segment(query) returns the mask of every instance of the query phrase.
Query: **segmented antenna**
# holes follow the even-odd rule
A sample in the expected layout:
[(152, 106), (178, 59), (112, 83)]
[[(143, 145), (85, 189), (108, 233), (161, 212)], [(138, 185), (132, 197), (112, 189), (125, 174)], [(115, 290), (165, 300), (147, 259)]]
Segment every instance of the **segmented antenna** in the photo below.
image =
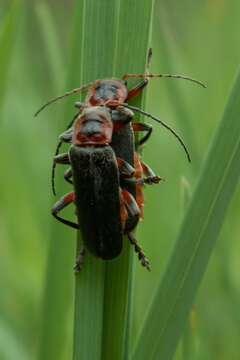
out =
[(40, 108), (34, 115), (35, 117), (43, 110), (48, 106), (53, 103), (68, 96), (70, 96), (77, 93), (84, 91), (87, 91), (88, 89), (93, 83), (88, 83), (90, 84), (86, 84), (78, 88), (72, 90), (62, 95), (57, 97), (50, 100), (41, 107)]
[(204, 88), (206, 88), (206, 85), (200, 81), (196, 79), (183, 75), (178, 75), (164, 74), (160, 74), (146, 73), (144, 74), (125, 74), (122, 79), (125, 80), (129, 78), (152, 78), (156, 77), (161, 78), (170, 78), (181, 79), (185, 80), (190, 81), (199, 85), (203, 87)]
[(149, 113), (142, 110), (136, 107), (123, 103), (124, 104), (120, 104), (123, 106), (146, 116), (154, 120), (159, 123), (168, 130), (176, 137), (183, 148), (186, 154), (188, 161), (191, 162), (191, 158), (188, 150), (186, 146), (180, 136), (168, 125), (164, 122), (158, 118), (154, 116)]

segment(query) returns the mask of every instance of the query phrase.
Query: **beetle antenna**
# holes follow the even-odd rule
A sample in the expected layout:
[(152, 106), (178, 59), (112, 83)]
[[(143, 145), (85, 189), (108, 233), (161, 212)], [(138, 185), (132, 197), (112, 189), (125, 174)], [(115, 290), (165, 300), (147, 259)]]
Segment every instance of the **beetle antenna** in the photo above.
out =
[(147, 73), (145, 74), (127, 74), (123, 76), (123, 80), (125, 80), (129, 78), (152, 78), (156, 77), (161, 78), (168, 78), (181, 79), (185, 80), (190, 81), (203, 87), (204, 88), (206, 88), (206, 85), (200, 81), (196, 79), (183, 75), (179, 75), (163, 74), (159, 74)]
[(176, 137), (183, 148), (186, 154), (188, 161), (191, 162), (191, 158), (188, 150), (184, 142), (181, 138), (176, 132), (175, 130), (174, 130), (168, 125), (164, 122), (158, 118), (154, 116), (149, 113), (142, 110), (136, 107), (123, 103), (121, 105), (146, 116), (154, 120), (159, 123), (168, 130)]
[(88, 90), (88, 88), (94, 83), (88, 83), (90, 84), (86, 84), (78, 88), (72, 90), (62, 95), (57, 97), (50, 100), (41, 107), (40, 108), (34, 115), (35, 117), (43, 110), (48, 106), (53, 103), (68, 96), (70, 96), (77, 93)]

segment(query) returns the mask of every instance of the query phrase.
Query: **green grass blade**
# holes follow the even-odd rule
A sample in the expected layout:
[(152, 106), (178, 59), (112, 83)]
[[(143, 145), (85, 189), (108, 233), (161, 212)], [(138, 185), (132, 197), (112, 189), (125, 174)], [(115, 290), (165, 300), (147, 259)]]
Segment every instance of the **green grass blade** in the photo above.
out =
[[(187, 105), (185, 93), (182, 91), (183, 87), (191, 88), (192, 84), (188, 84), (183, 81), (169, 81), (166, 79), (164, 86), (167, 90), (168, 97), (172, 106), (173, 111), (176, 115), (177, 121), (182, 131), (183, 136), (189, 148), (191, 154), (192, 162), (191, 170), (196, 172), (200, 161), (200, 156), (195, 137), (196, 135), (193, 130), (193, 119), (192, 119)], [(158, 61), (163, 69), (169, 73), (173, 74), (179, 71), (177, 67), (179, 66), (179, 61), (175, 59), (179, 54), (177, 43), (175, 39), (174, 29), (171, 28), (169, 24), (169, 17), (171, 17), (166, 8), (166, 4), (158, 2), (157, 11), (158, 15), (155, 24), (155, 33), (154, 44), (156, 44), (156, 49), (160, 49), (160, 54), (162, 54)], [(196, 93), (200, 91), (204, 91), (204, 89), (193, 86), (191, 90)], [(190, 74), (190, 70), (186, 69), (186, 73)], [(164, 85), (159, 84), (159, 88)]]
[[(131, 272), (131, 254), (132, 250), (126, 240), (125, 248), (122, 256), (113, 261), (104, 264), (88, 255), (86, 259), (87, 267), (77, 278), (76, 283), (74, 351), (74, 360), (85, 358), (98, 359), (101, 352), (101, 359), (123, 359), (125, 350), (126, 338), (127, 313), (129, 300), (129, 287), (128, 282)], [(82, 69), (81, 84), (102, 77), (120, 76), (129, 71), (143, 71), (145, 66), (148, 45), (152, 3), (135, 1), (130, 4), (126, 1), (115, 1), (110, 3), (106, 1), (99, 3), (95, 1), (86, 1), (84, 5), (84, 18), (90, 20), (83, 23), (82, 34), (84, 38), (82, 52)], [(129, 36), (125, 23), (132, 23), (133, 16), (137, 17), (136, 24)], [(139, 106), (141, 101), (141, 96), (138, 101)]]
[(238, 74), (225, 109), (223, 117), (214, 137), (191, 202), (189, 206), (175, 245), (162, 280), (156, 292), (142, 331), (139, 337), (133, 359), (139, 360), (149, 358), (168, 360), (172, 358), (185, 323), (187, 314), (193, 301), (195, 295), (224, 220), (228, 206), (233, 195), (240, 176), (240, 124), (239, 120), (240, 108), (240, 74)]
[(46, 54), (49, 61), (50, 68), (50, 72), (52, 79), (53, 84), (58, 91), (62, 90), (63, 80), (64, 79), (63, 74), (65, 74), (65, 70), (63, 64), (63, 55), (61, 49), (59, 36), (58, 38), (57, 34), (57, 29), (52, 15), (48, 4), (44, 2), (37, 2), (35, 6), (36, 6), (36, 14), (43, 40), (46, 50)]
[[(132, 312), (130, 308), (131, 302), (132, 272), (132, 262), (135, 255), (133, 247), (130, 244), (128, 239), (124, 237), (124, 248), (123, 252), (119, 258), (113, 261), (106, 263), (105, 290), (104, 318), (102, 360), (114, 359), (116, 360), (127, 359), (129, 355), (130, 339), (129, 329), (131, 325), (130, 317)], [(126, 0), (120, 2), (117, 36), (117, 46), (115, 55), (114, 72), (114, 76), (122, 77), (126, 72), (144, 72), (146, 64), (146, 57), (149, 45), (152, 17), (152, 1), (143, 1), (135, 0), (130, 2)], [(134, 104), (141, 107), (143, 104), (143, 98), (141, 95)], [(131, 26), (131, 30), (129, 33), (129, 26)]]
[(24, 348), (23, 345), (19, 340), (14, 332), (12, 328), (1, 319), (0, 320), (0, 358), (2, 359), (11, 360), (15, 359), (24, 360), (30, 360), (30, 358), (27, 352), (27, 349)]
[[(75, 233), (70, 229), (68, 229), (52, 219), (51, 236), (48, 252), (48, 256), (46, 270), (46, 275), (43, 293), (43, 297), (42, 312), (40, 328), (39, 352), (38, 357), (39, 360), (62, 359), (67, 351), (66, 348), (71, 336), (69, 329), (72, 323), (68, 320), (72, 310), (73, 284), (74, 280), (73, 267), (73, 262), (75, 246)], [(69, 39), (70, 47), (69, 45), (70, 57), (69, 64), (67, 71), (66, 88), (69, 89), (79, 83), (80, 73), (80, 67), (71, 66), (80, 64), (80, 54), (77, 48), (81, 47), (81, 43), (76, 43), (75, 32), (75, 28)], [(58, 116), (58, 132), (55, 139), (53, 139), (53, 143), (57, 141), (57, 135), (65, 129), (68, 123), (73, 116), (73, 108), (72, 103), (73, 99), (70, 99), (72, 112), (69, 111), (68, 104), (63, 101), (59, 106), (64, 116)], [(57, 198), (52, 199), (52, 205), (58, 198), (58, 197), (68, 191), (64, 186), (62, 181), (57, 182)], [(83, 20), (81, 12), (74, 14), (73, 28)], [(58, 95), (60, 83), (54, 81), (56, 87), (54, 96)], [(54, 46), (55, 53), (57, 46), (52, 39), (47, 46), (50, 47)], [(54, 53), (51, 58), (51, 64), (54, 60)], [(64, 81), (62, 72), (59, 76)], [(49, 49), (49, 53), (54, 50)]]
[[(81, 46), (77, 52), (81, 55), (81, 59), (77, 65), (81, 75), (76, 80), (82, 84), (100, 78), (106, 77), (112, 75), (115, 44), (115, 38), (117, 19), (117, 1), (110, 2), (105, 0), (100, 2), (93, 0), (84, 0), (81, 5), (76, 1), (75, 13), (83, 14), (82, 21), (76, 24), (75, 30), (76, 40), (80, 42)], [(104, 302), (104, 286), (105, 264), (100, 258), (99, 260), (87, 253), (83, 269), (76, 277), (75, 290), (74, 338), (73, 351), (73, 360), (86, 359), (97, 360), (101, 359), (102, 345), (103, 312)], [(79, 233), (78, 240), (78, 249), (81, 245), (81, 236)]]
[(192, 360), (197, 359), (198, 353), (198, 341), (196, 331), (197, 315), (196, 310), (194, 305), (193, 305), (190, 310), (187, 317), (186, 325), (185, 325), (182, 337), (182, 360)]
[(18, 0), (11, 2), (11, 5), (5, 18), (3, 22), (0, 26), (0, 67), (1, 75), (0, 98), (0, 107), (2, 106), (6, 90), (7, 83), (8, 73), (10, 67), (11, 61), (15, 40), (17, 33), (16, 31), (18, 26), (19, 18), (19, 12), (20, 8)]
[[(192, 360), (196, 359), (197, 350), (196, 333), (196, 309), (194, 305), (193, 305), (190, 310), (187, 317), (186, 323), (184, 327), (184, 330), (182, 334), (181, 344), (182, 356), (182, 360)], [(184, 177), (182, 177), (181, 182), (181, 192), (182, 208), (185, 213), (185, 211), (189, 202), (191, 198), (190, 186), (188, 180)]]

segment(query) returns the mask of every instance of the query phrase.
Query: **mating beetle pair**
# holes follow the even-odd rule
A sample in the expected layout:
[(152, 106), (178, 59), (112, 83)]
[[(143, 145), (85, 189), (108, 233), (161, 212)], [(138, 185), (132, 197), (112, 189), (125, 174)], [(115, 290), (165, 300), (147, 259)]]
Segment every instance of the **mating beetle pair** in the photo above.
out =
[[(74, 90), (45, 104), (36, 114), (53, 102), (66, 96), (88, 90), (84, 103), (78, 103), (74, 104), (79, 108), (79, 112), (69, 125), (67, 130), (61, 135), (54, 160), (53, 175), (53, 188), (54, 192), (54, 171), (56, 163), (70, 164), (71, 168), (65, 173), (65, 179), (71, 183), (73, 178), (74, 191), (61, 198), (54, 206), (52, 212), (55, 217), (62, 222), (75, 228), (81, 228), (85, 245), (90, 252), (104, 259), (111, 259), (117, 256), (121, 251), (123, 234), (127, 234), (129, 240), (133, 243), (142, 265), (149, 269), (149, 263), (142, 250), (136, 241), (132, 232), (142, 215), (143, 209), (143, 195), (142, 188), (144, 183), (158, 183), (160, 180), (147, 165), (143, 164), (135, 151), (133, 131), (146, 131), (145, 135), (138, 141), (137, 145), (143, 144), (151, 134), (153, 128), (146, 124), (132, 122), (134, 114), (131, 110), (141, 113), (155, 120), (172, 132), (182, 145), (190, 162), (189, 153), (184, 143), (174, 130), (157, 118), (135, 107), (129, 105), (128, 101), (139, 94), (146, 86), (150, 77), (170, 77), (183, 78), (204, 85), (196, 80), (178, 75), (147, 74), (126, 74), (122, 80), (110, 79), (99, 80)], [(58, 212), (75, 201), (78, 219), (78, 224), (69, 221), (59, 217)], [(127, 89), (126, 79), (130, 77), (144, 78), (141, 82), (131, 89)], [(62, 142), (72, 143), (68, 154), (57, 155)]]
[[(141, 163), (139, 157), (135, 154), (134, 167), (122, 158), (116, 156), (112, 146), (110, 146), (114, 127), (111, 115), (111, 108), (94, 106), (83, 109), (75, 121), (72, 130), (62, 134), (61, 139), (72, 144), (68, 153), (62, 154), (55, 157), (55, 163), (72, 165), (65, 173), (65, 180), (71, 181), (73, 177), (74, 191), (64, 196), (53, 206), (52, 213), (57, 219), (65, 224), (77, 229), (81, 228), (85, 245), (90, 252), (103, 259), (112, 259), (121, 253), (123, 234), (126, 234), (133, 245), (143, 266), (149, 268), (149, 263), (132, 232), (142, 214), (143, 201), (142, 188), (144, 183), (156, 183), (160, 181), (159, 177), (155, 176), (147, 166)], [(78, 220), (77, 224), (62, 218), (58, 214), (63, 208), (75, 201)], [(147, 176), (143, 179), (142, 172)], [(134, 197), (130, 191), (134, 191)]]

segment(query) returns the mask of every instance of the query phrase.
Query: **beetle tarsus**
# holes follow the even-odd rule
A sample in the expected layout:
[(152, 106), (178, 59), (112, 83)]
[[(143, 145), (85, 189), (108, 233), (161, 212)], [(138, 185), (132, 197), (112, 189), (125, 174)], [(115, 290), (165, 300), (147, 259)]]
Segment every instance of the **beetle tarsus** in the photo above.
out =
[(161, 177), (157, 176), (150, 176), (146, 178), (143, 178), (144, 184), (152, 185), (153, 184), (158, 184), (160, 181), (165, 180)]
[(85, 248), (83, 247), (82, 247), (76, 259), (75, 266), (74, 265), (74, 270), (75, 274), (78, 274), (82, 269), (84, 263), (84, 259), (86, 252)]
[(127, 234), (129, 239), (131, 243), (134, 247), (134, 249), (137, 254), (142, 266), (147, 268), (148, 271), (151, 271), (150, 267), (150, 263), (148, 259), (145, 255), (143, 249), (141, 248), (133, 234), (131, 232)]

